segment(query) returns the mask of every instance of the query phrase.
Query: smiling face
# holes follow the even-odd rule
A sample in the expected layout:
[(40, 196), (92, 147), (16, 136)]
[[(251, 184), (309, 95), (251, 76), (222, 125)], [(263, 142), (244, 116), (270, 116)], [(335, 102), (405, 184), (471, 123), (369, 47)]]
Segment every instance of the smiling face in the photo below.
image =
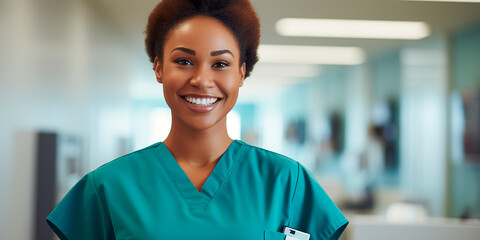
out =
[(163, 50), (163, 57), (162, 61), (155, 60), (155, 69), (157, 80), (163, 84), (164, 97), (172, 112), (172, 126), (182, 126), (197, 130), (204, 130), (225, 124), (227, 114), (235, 105), (238, 95), (239, 88), (242, 84), (245, 74), (245, 64), (240, 65), (240, 51), (235, 37), (230, 30), (221, 22), (213, 18), (202, 16), (197, 16), (181, 23), (172, 29), (167, 36)]

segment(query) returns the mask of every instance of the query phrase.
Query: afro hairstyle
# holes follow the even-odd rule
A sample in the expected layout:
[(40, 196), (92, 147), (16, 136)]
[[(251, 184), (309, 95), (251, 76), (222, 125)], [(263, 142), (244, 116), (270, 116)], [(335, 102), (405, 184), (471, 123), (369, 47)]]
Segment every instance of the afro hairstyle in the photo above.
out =
[(145, 43), (146, 51), (152, 63), (157, 56), (161, 62), (163, 58), (163, 49), (168, 33), (177, 25), (189, 19), (199, 15), (207, 16), (217, 19), (229, 28), (233, 33), (238, 43), (241, 52), (240, 63), (246, 63), (246, 69), (245, 77), (248, 77), (258, 59), (257, 50), (259, 44), (260, 32), (260, 25), (258, 17), (249, 0), (163, 0), (157, 4), (149, 16), (145, 33), (146, 34)]

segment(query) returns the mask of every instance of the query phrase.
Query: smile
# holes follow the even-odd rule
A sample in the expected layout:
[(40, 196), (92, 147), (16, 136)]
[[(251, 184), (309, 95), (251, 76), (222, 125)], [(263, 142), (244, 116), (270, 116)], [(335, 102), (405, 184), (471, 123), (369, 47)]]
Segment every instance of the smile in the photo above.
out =
[(216, 98), (212, 97), (204, 98), (197, 97), (185, 96), (184, 99), (188, 102), (195, 105), (202, 106), (208, 106), (212, 105), (217, 102), (220, 98)]

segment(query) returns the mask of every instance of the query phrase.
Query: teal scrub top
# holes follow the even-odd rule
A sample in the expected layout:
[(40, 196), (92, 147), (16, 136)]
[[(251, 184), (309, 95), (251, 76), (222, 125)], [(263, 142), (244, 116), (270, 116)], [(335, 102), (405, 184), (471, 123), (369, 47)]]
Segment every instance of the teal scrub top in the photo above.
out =
[(112, 161), (87, 174), (73, 187), (46, 219), (49, 225), (61, 239), (77, 240), (112, 239), (158, 240), (165, 239), (231, 239), (236, 240), (285, 239), (285, 235), (280, 230), (285, 226), (309, 233), (312, 240), (327, 239), (338, 239), (346, 226), (348, 221), (308, 171), (299, 163), (284, 156), (235, 140), (224, 153), (200, 191), (196, 189), (164, 144), (160, 142)]

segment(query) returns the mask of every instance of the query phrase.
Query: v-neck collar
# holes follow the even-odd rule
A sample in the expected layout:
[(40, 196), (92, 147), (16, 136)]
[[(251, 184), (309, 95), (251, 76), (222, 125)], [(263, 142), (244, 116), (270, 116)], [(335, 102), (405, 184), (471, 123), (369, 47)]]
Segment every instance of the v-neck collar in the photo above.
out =
[(191, 208), (195, 208), (195, 209), (207, 207), (228, 177), (228, 176), (237, 164), (241, 158), (245, 144), (238, 140), (234, 140), (221, 157), (210, 175), (204, 184), (200, 192), (195, 187), (163, 142), (159, 144), (158, 148), (162, 157), (160, 160), (177, 189)]

